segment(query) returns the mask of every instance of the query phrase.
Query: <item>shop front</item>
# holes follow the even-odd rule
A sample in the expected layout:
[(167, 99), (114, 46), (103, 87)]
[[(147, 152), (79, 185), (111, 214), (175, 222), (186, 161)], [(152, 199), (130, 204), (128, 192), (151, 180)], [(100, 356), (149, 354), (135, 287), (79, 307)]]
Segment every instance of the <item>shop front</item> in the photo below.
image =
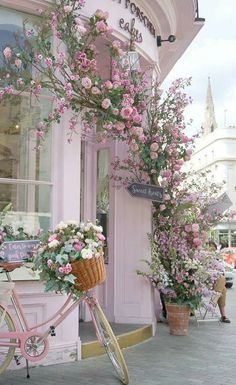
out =
[[(26, 93), (17, 97), (14, 104), (0, 104), (0, 210), (11, 202), (13, 207), (7, 218), (8, 221), (23, 225), (29, 231), (35, 231), (39, 228), (46, 230), (52, 228), (61, 220), (99, 220), (103, 227), (106, 237), (105, 256), (107, 275), (107, 281), (94, 290), (109, 321), (120, 323), (152, 324), (154, 332), (156, 327), (152, 288), (147, 281), (136, 274), (137, 269), (143, 268), (141, 260), (149, 257), (150, 251), (147, 234), (151, 232), (151, 200), (133, 197), (125, 188), (117, 189), (110, 178), (112, 171), (112, 163), (116, 157), (124, 158), (127, 152), (126, 145), (113, 141), (99, 144), (95, 139), (96, 135), (87, 136), (75, 135), (71, 144), (67, 140), (67, 128), (69, 124), (69, 113), (65, 115), (60, 124), (55, 125), (41, 149), (35, 149), (35, 141), (32, 132), (44, 115), (48, 113), (52, 107), (50, 98), (47, 93), (41, 95), (39, 102)], [(147, 72), (150, 80), (155, 78), (161, 82), (191, 42), (204, 23), (195, 20), (196, 12), (196, 2), (187, 0), (183, 10), (178, 0), (171, 2), (156, 0), (147, 1), (109, 0), (96, 1), (87, 0), (81, 16), (84, 21), (93, 14), (98, 8), (109, 13), (108, 23), (112, 27), (114, 38), (134, 46), (142, 69)], [(40, 319), (49, 314), (65, 297), (52, 294), (43, 294), (42, 284), (25, 269), (20, 269), (13, 274), (25, 306), (30, 317)], [(37, 17), (36, 9), (48, 6), (48, 1), (28, 1), (2, 0), (0, 8), (0, 47), (1, 51), (11, 42), (16, 31), (21, 28), (24, 19)], [(72, 329), (69, 324), (78, 324), (79, 313), (76, 310), (69, 320), (61, 326), (56, 340), (52, 339), (51, 350), (48, 362), (60, 362), (80, 357), (81, 343), (77, 327)], [(104, 40), (98, 41), (100, 56), (100, 71), (104, 79), (109, 78), (110, 68)], [(86, 309), (80, 308), (80, 315), (85, 321), (89, 319)], [(171, 35), (175, 36), (175, 42), (164, 41)], [(161, 46), (157, 46), (157, 37), (163, 41)]]

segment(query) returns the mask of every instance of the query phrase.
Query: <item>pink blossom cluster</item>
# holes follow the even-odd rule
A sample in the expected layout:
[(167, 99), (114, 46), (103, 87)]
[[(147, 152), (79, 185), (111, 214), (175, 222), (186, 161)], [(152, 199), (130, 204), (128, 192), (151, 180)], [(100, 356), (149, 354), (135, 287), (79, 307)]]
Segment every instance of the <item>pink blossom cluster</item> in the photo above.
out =
[[(9, 45), (4, 48), (3, 53), (5, 67), (0, 82), (0, 99), (9, 98), (12, 94), (28, 91), (39, 97), (45, 88), (51, 92), (55, 108), (49, 115), (44, 118), (37, 129), (37, 135), (39, 139), (43, 139), (44, 135), (50, 128), (53, 122), (60, 122), (62, 116), (67, 110), (72, 110), (72, 119), (69, 126), (69, 141), (77, 128), (78, 116), (82, 113), (82, 119), (86, 134), (101, 122), (103, 130), (100, 140), (106, 140), (110, 137), (126, 141), (132, 150), (137, 151), (138, 141), (145, 142), (145, 137), (142, 127), (143, 114), (146, 109), (145, 90), (147, 83), (142, 72), (138, 70), (134, 75), (128, 67), (122, 67), (121, 59), (124, 54), (122, 43), (118, 40), (114, 40), (111, 35), (112, 31), (108, 24), (108, 13), (98, 9), (87, 22), (83, 22), (78, 12), (84, 5), (85, 1), (63, 0), (57, 5), (53, 5), (44, 11), (40, 10), (42, 23), (37, 27), (37, 34), (30, 28), (25, 28), (25, 44), (23, 48), (19, 46), (13, 47)], [(105, 59), (109, 66), (110, 54), (112, 58), (110, 72), (111, 78), (104, 80), (104, 76), (100, 74), (101, 68), (107, 65), (99, 62)], [(96, 47), (97, 41), (102, 36), (107, 52), (103, 55), (99, 55)], [(53, 31), (58, 39), (58, 45), (51, 50), (51, 35)], [(33, 68), (33, 71), (25, 71), (25, 68)], [(35, 53), (32, 57), (32, 46)]]

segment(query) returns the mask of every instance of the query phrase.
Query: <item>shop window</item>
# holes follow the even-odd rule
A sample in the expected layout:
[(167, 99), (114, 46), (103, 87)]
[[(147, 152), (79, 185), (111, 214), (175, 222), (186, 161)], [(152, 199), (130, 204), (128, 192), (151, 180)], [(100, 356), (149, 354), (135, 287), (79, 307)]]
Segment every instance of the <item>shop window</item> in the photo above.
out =
[(227, 230), (219, 230), (219, 242), (221, 246), (221, 248), (229, 247), (229, 231)]
[[(51, 165), (50, 150), (51, 140), (50, 135), (47, 136), (42, 149), (38, 150), (37, 147), (38, 143), (35, 134), (35, 129), (40, 121), (50, 112), (51, 104), (47, 95), (43, 95), (39, 101), (35, 101), (29, 94), (26, 93), (20, 96), (15, 96), (12, 100), (0, 103), (0, 211), (10, 202), (12, 205), (12, 212), (7, 216), (6, 221), (10, 221), (16, 223), (22, 222), (21, 224), (29, 228), (34, 229), (42, 228), (46, 230), (50, 226), (51, 206), (50, 208), (51, 194)], [(20, 35), (20, 45), (24, 44), (21, 33), (23, 21), (31, 16), (16, 11), (4, 8), (0, 6), (0, 52), (7, 46), (13, 47)], [(2, 59), (0, 56), (0, 74)]]
[(231, 247), (236, 247), (236, 230), (231, 230)]
[[(97, 211), (96, 216), (103, 228), (103, 232), (107, 240), (109, 235), (108, 233), (109, 219), (109, 163), (110, 165), (109, 156), (109, 149), (101, 149), (97, 151), (97, 196), (96, 203)], [(108, 262), (108, 257), (107, 242), (105, 248), (105, 261)]]

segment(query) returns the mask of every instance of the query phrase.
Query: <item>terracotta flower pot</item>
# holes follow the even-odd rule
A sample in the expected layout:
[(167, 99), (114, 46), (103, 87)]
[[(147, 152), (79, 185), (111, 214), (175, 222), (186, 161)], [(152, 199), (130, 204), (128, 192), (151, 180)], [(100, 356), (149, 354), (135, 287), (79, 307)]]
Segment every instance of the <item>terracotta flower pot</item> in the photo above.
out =
[(190, 312), (190, 308), (189, 306), (174, 304), (166, 304), (167, 313), (169, 328), (170, 326), (170, 334), (177, 335), (187, 335), (188, 333), (189, 320)]

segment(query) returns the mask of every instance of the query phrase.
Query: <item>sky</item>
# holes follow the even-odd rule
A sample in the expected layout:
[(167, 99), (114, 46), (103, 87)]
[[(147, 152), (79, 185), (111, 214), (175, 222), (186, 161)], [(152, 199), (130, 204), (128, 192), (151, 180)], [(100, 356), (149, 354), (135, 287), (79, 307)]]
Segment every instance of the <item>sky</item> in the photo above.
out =
[(208, 79), (210, 77), (217, 124), (219, 128), (230, 125), (236, 125), (236, 0), (198, 0), (199, 4), (199, 16), (206, 19), (205, 24), (183, 55), (175, 65), (165, 80), (162, 88), (166, 88), (174, 80), (180, 77), (192, 77), (192, 85), (188, 87), (187, 92), (193, 99), (193, 103), (186, 111), (186, 119), (192, 118), (193, 122), (190, 131), (191, 134), (199, 131), (204, 118), (205, 105)]

